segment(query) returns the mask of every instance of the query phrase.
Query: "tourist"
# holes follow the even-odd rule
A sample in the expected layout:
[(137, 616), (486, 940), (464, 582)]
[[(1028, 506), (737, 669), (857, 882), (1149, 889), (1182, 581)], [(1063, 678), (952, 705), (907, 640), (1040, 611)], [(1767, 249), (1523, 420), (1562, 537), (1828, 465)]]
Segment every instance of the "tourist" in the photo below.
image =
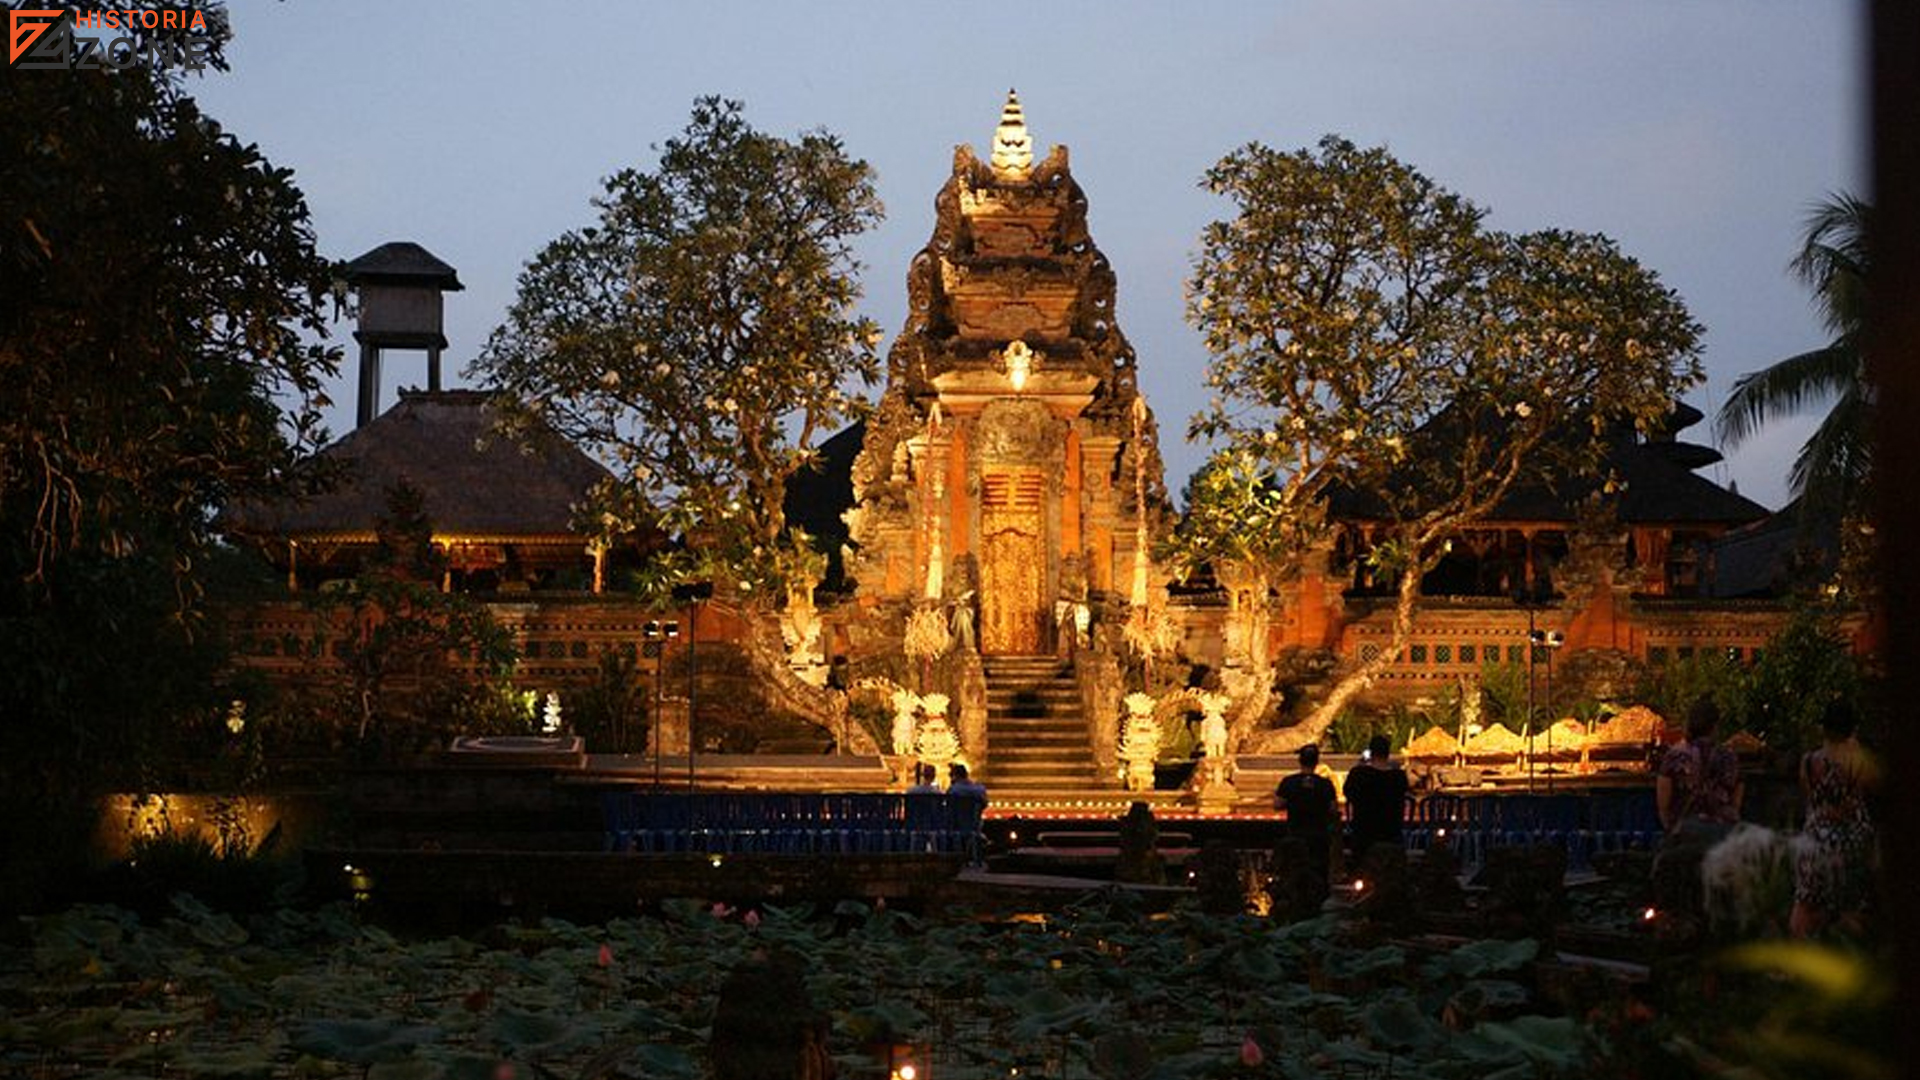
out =
[(1743, 789), (1736, 754), (1714, 741), (1721, 715), (1713, 699), (1702, 697), (1689, 710), (1684, 741), (1668, 749), (1659, 763), (1656, 781), (1656, 800), (1659, 817), (1669, 839), (1708, 844), (1723, 837), (1739, 819)]
[(1336, 792), (1331, 781), (1318, 773), (1319, 751), (1317, 745), (1307, 744), (1298, 750), (1299, 770), (1281, 780), (1275, 789), (1274, 800), (1275, 809), (1286, 814), (1286, 836), (1304, 843), (1307, 859), (1319, 888), (1324, 889), (1330, 878), (1330, 845), (1332, 825), (1335, 818)]
[(1823, 744), (1802, 757), (1799, 778), (1806, 801), (1805, 828), (1795, 850), (1795, 891), (1789, 926), (1794, 936), (1807, 937), (1835, 924), (1854, 925), (1867, 906), (1874, 846), (1874, 833), (1867, 797), (1879, 784), (1876, 763), (1856, 738), (1857, 715), (1849, 702), (1837, 700), (1829, 704), (1822, 717)]
[(1410, 786), (1405, 770), (1390, 758), (1391, 741), (1384, 735), (1374, 735), (1359, 763), (1347, 774), (1343, 791), (1351, 813), (1351, 850), (1354, 866), (1359, 866), (1369, 847), (1377, 843), (1401, 844), (1406, 799)]
[(988, 800), (987, 789), (978, 782), (970, 779), (967, 766), (957, 761), (949, 765), (949, 780), (947, 795), (977, 799), (984, 807)]
[(937, 783), (937, 771), (933, 765), (924, 762), (915, 764), (914, 771), (914, 783), (906, 789), (906, 794), (940, 794), (940, 789)]
[(1666, 834), (1652, 864), (1652, 886), (1655, 903), (1660, 909), (1698, 916), (1704, 914), (1705, 900), (1702, 866), (1707, 850), (1727, 836), (1739, 819), (1742, 790), (1737, 755), (1714, 740), (1720, 717), (1714, 701), (1701, 697), (1688, 712), (1685, 741), (1668, 748), (1658, 763), (1655, 787), (1657, 813)]

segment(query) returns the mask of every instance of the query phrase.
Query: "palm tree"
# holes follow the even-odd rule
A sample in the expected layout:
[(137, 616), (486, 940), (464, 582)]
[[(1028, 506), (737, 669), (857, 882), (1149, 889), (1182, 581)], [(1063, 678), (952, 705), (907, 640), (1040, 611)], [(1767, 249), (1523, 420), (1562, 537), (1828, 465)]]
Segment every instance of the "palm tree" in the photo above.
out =
[(1790, 267), (1810, 287), (1832, 338), (1825, 346), (1784, 359), (1738, 379), (1717, 417), (1716, 428), (1725, 445), (1736, 446), (1771, 421), (1799, 413), (1821, 402), (1831, 402), (1826, 417), (1797, 454), (1789, 476), (1790, 488), (1807, 510), (1846, 513), (1862, 507), (1871, 464), (1871, 416), (1874, 398), (1867, 379), (1864, 351), (1866, 280), (1868, 276), (1872, 205), (1842, 192), (1817, 205), (1809, 217), (1801, 250)]

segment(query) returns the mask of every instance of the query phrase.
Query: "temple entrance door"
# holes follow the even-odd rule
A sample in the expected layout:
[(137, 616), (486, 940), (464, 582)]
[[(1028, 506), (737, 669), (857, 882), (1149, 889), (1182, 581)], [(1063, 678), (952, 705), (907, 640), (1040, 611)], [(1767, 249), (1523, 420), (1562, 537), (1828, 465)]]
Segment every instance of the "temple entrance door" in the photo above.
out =
[(1038, 470), (993, 471), (982, 475), (981, 528), (983, 548), (980, 571), (980, 650), (988, 655), (1035, 655), (1047, 651), (1046, 547), (1043, 508), (1044, 478)]

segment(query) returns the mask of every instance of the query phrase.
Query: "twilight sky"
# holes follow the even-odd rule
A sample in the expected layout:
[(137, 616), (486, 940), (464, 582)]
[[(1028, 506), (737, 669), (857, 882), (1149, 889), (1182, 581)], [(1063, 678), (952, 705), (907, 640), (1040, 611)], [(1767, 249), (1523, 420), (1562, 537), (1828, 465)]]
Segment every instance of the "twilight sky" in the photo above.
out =
[[(1516, 231), (1553, 227), (1608, 233), (1679, 292), (1705, 327), (1707, 382), (1690, 399), (1711, 415), (1737, 375), (1826, 340), (1804, 290), (1786, 271), (1810, 204), (1836, 189), (1866, 193), (1863, 8), (1856, 0), (1615, 0), (1290, 0), (1284, 3), (1035, 2), (571, 3), (332, 0), (233, 0), (232, 72), (192, 83), (206, 110), (297, 174), (326, 255), (348, 259), (390, 239), (414, 239), (456, 267), (467, 290), (448, 296), (449, 374), (465, 366), (505, 314), (520, 266), (560, 232), (588, 223), (601, 178), (624, 165), (653, 166), (655, 145), (683, 129), (694, 97), (710, 93), (743, 100), (753, 125), (781, 136), (824, 126), (875, 168), (888, 220), (861, 242), (867, 312), (891, 335), (905, 322), (905, 266), (931, 234), (933, 196), (950, 172), (952, 146), (969, 141), (985, 154), (1007, 87), (1018, 87), (1038, 152), (1064, 142), (1089, 201), (1089, 228), (1119, 275), (1118, 321), (1139, 354), (1142, 387), (1160, 420), (1173, 493), (1205, 455), (1182, 440), (1188, 417), (1203, 404), (1204, 348), (1182, 319), (1182, 289), (1199, 229), (1230, 208), (1195, 185), (1208, 165), (1249, 140), (1293, 150), (1332, 131), (1391, 152), (1489, 210), (1493, 227)], [(1784, 425), (1710, 472), (1770, 507), (1783, 503), (1787, 463), (1811, 425)], [(399, 385), (424, 385), (424, 359), (404, 352), (387, 357), (383, 407)], [(351, 358), (333, 395), (335, 435), (352, 427)], [(1686, 434), (1711, 443), (1706, 424)]]

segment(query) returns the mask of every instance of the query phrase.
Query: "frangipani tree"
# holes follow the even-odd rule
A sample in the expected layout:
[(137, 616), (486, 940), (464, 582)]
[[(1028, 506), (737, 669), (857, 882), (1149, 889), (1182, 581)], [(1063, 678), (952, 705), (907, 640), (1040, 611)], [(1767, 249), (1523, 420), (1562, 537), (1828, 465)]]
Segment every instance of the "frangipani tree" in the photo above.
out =
[(686, 130), (663, 145), (653, 171), (629, 168), (605, 180), (598, 225), (567, 233), (543, 249), (521, 274), (518, 298), (471, 371), (504, 392), (503, 409), (534, 416), (614, 465), (619, 484), (594, 509), (598, 529), (617, 532), (664, 508), (668, 526), (688, 535), (702, 565), (687, 573), (718, 573), (750, 585), (782, 577), (783, 508), (786, 477), (811, 462), (815, 438), (863, 414), (866, 401), (845, 386), (878, 378), (877, 326), (852, 312), (859, 293), (852, 240), (881, 218), (871, 169), (824, 131), (782, 140), (749, 126), (740, 103), (708, 97), (696, 102)]
[(1188, 318), (1208, 343), (1211, 403), (1191, 421), (1190, 434), (1224, 443), (1212, 467), (1197, 478), (1183, 544), (1287, 573), (1324, 537), (1327, 500), (1340, 491), (1374, 517), (1396, 595), (1391, 639), (1375, 658), (1350, 669), (1294, 735), (1298, 742), (1316, 739), (1350, 698), (1397, 658), (1410, 634), (1421, 578), (1440, 558), (1450, 537), (1494, 508), (1519, 481), (1598, 473), (1608, 441), (1665, 417), (1675, 396), (1699, 378), (1698, 328), (1677, 296), (1604, 236), (1556, 231), (1511, 236), (1485, 229), (1483, 211), (1390, 155), (1329, 135), (1314, 149), (1282, 153), (1254, 143), (1229, 155), (1205, 175), (1205, 187), (1235, 202), (1235, 216), (1207, 226), (1188, 287)]

